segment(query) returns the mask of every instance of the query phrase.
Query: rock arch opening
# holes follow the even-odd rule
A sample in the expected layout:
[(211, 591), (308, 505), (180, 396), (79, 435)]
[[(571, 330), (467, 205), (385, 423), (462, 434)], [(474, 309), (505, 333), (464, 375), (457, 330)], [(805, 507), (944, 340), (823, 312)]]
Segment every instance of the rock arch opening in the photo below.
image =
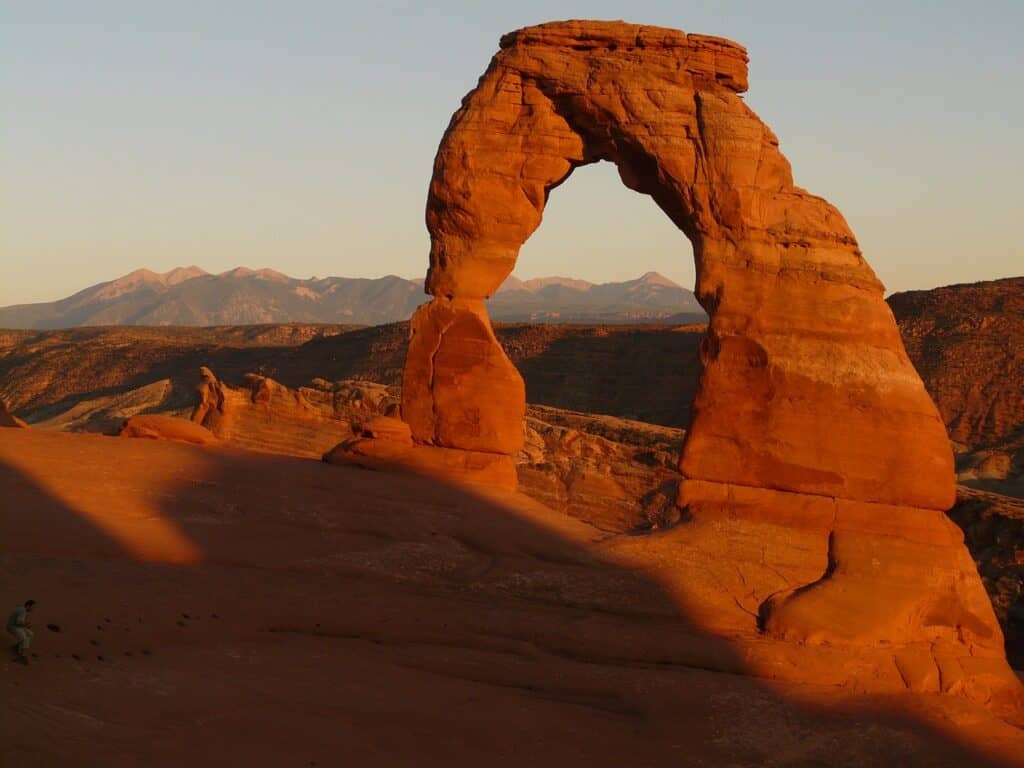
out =
[[(628, 281), (653, 271), (692, 292), (696, 280), (691, 243), (648, 197), (634, 192), (623, 185), (614, 164), (600, 161), (576, 168), (560, 186), (551, 190), (543, 212), (543, 221), (523, 245), (518, 256), (514, 276), (523, 279), (557, 276), (573, 277), (596, 283)], [(501, 313), (491, 310), (492, 319), (502, 320)], [(686, 311), (693, 307), (683, 306), (677, 311)]]

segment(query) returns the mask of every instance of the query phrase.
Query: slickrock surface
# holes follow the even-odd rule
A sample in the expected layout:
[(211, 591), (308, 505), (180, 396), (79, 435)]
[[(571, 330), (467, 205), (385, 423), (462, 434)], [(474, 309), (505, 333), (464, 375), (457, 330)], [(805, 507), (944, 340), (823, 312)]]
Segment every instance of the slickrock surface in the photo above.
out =
[[(448, 766), (643, 766), (688, 765), (970, 766), (1021, 765), (1023, 733), (964, 698), (907, 693), (894, 665), (865, 668), (859, 681), (840, 648), (798, 646), (764, 639), (752, 627), (730, 634), (709, 632), (700, 624), (699, 591), (713, 585), (684, 564), (701, 553), (675, 546), (686, 526), (644, 535), (611, 536), (517, 495), (464, 491), (420, 478), (328, 466), (320, 462), (169, 442), (9, 429), (0, 438), (0, 601), (12, 607), (30, 595), (37, 600), (35, 656), (27, 668), (0, 659), (0, 760), (4, 765), (161, 766), (290, 765), (399, 765)], [(816, 665), (822, 685), (787, 683), (795, 668)], [(703, 555), (715, 577), (730, 578), (720, 551)], [(867, 678), (875, 668), (886, 676), (889, 693), (859, 693), (878, 686)]]
[(448, 484), (480, 486), (514, 491), (518, 484), (515, 466), (511, 455), (419, 445), (412, 442), (410, 430), (399, 436), (396, 429), (383, 434), (368, 431), (339, 443), (323, 455), (323, 460), (329, 464), (375, 470), (416, 474)]
[[(533, 405), (527, 407), (525, 447), (515, 456), (520, 491), (550, 507), (606, 531), (625, 532), (667, 527), (680, 519), (673, 500), (680, 476), (674, 464), (685, 434), (682, 430), (619, 418)], [(219, 432), (225, 443), (258, 451), (314, 458), (361, 427), (379, 437), (387, 436), (375, 424), (373, 414), (390, 410), (400, 397), (399, 389), (365, 382), (329, 382), (317, 379), (310, 387), (287, 391), (270, 380), (265, 386), (277, 395), (263, 402), (256, 398), (263, 377), (249, 376), (249, 388), (227, 388), (233, 427)], [(1024, 632), (1019, 614), (1024, 604), (1018, 550), (1024, 545), (1024, 534), (1017, 526), (1013, 500), (993, 494), (976, 494), (961, 486), (958, 502), (949, 515), (963, 530), (1006, 637), (1006, 649), (1015, 665), (1024, 665)], [(76, 429), (74, 417), (91, 424), (120, 424), (143, 405), (159, 409), (160, 397), (152, 398), (151, 393), (164, 391), (166, 381), (114, 396), (112, 406), (103, 397), (74, 407), (66, 419), (40, 423), (38, 427)], [(188, 418), (195, 406), (162, 412)], [(362, 466), (387, 467), (386, 461), (360, 460)], [(110, 405), (111, 411), (99, 419), (96, 403)], [(312, 413), (295, 410), (300, 399)], [(974, 527), (980, 515), (993, 521)], [(209, 419), (223, 422), (223, 413)]]
[(130, 417), (124, 424), (119, 433), (121, 437), (179, 441), (200, 445), (209, 445), (217, 442), (217, 438), (206, 428), (189, 420), (158, 414), (147, 414)]
[(525, 427), (525, 445), (515, 456), (520, 491), (553, 509), (562, 511), (600, 529), (613, 532), (639, 531), (669, 526), (679, 521), (679, 511), (675, 504), (680, 477), (676, 464), (685, 431), (610, 417), (578, 413), (542, 406), (528, 406)]
[[(364, 380), (399, 385), (408, 339), (408, 323), (351, 330), (338, 326), (241, 327), (202, 329), (121, 327), (9, 333), (9, 346), (0, 345), (0, 395), (7, 396), (12, 409), (39, 426), (107, 432), (143, 407), (188, 411), (192, 406), (196, 370), (205, 365), (231, 386), (243, 385), (243, 376), (252, 371), (272, 378), (291, 388), (306, 387), (319, 376), (331, 380)], [(578, 411), (604, 414), (685, 428), (699, 370), (699, 344), (706, 326), (623, 326), (499, 325), (494, 331), (526, 382), (527, 401)], [(163, 381), (163, 388), (114, 402), (128, 392)]]
[[(160, 405), (164, 408), (190, 407), (193, 399), (195, 371), (215, 360), (216, 369), (222, 376), (237, 377), (252, 371), (261, 372), (263, 366), (315, 337), (343, 332), (345, 326), (273, 325), (193, 328), (104, 327), (35, 332), (6, 332), (7, 344), (0, 343), (0, 394), (11, 408), (32, 424), (63, 415), (86, 399), (93, 400), (167, 379), (171, 385)], [(109, 424), (98, 423), (88, 428), (103, 431)], [(308, 383), (312, 375), (300, 383)]]
[[(691, 608), (704, 625), (722, 631), (758, 631), (796, 647), (843, 647), (847, 662), (864, 665), (835, 671), (883, 687), (887, 669), (913, 690), (958, 693), (984, 701), (1020, 701), (1022, 688), (1005, 661), (1002, 633), (959, 530), (942, 513), (955, 502), (953, 457), (943, 423), (905, 351), (882, 288), (837, 209), (795, 185), (776, 137), (739, 98), (747, 85), (746, 50), (728, 40), (618, 22), (570, 21), (525, 28), (507, 35), (475, 89), (465, 97), (440, 142), (428, 195), (426, 220), (432, 243), (426, 289), (434, 298), (412, 316), (400, 411), (419, 447), (511, 456), (522, 448), (523, 381), (490, 327), (484, 302), (512, 272), (521, 246), (539, 225), (549, 193), (580, 165), (606, 160), (615, 163), (626, 186), (650, 196), (693, 243), (698, 277), (695, 294), (711, 319), (700, 349), (702, 368), (682, 454), (676, 503), (686, 524), (674, 526), (663, 541), (678, 567), (669, 578), (690, 584)], [(617, 495), (608, 471), (589, 476), (587, 495)], [(818, 682), (818, 668), (802, 667), (803, 680)]]

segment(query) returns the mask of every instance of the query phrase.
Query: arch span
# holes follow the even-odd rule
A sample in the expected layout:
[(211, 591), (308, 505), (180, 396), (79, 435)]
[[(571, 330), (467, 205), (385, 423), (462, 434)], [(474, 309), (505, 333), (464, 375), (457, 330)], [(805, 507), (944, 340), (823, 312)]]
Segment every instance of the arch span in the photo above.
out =
[(702, 353), (705, 365), (680, 466), (686, 478), (868, 501), (946, 510), (955, 499), (952, 456), (942, 421), (907, 356), (878, 281), (841, 214), (826, 201), (797, 187), (776, 138), (738, 96), (748, 87), (745, 49), (724, 39), (613, 22), (564, 22), (523, 29), (503, 37), (499, 53), (452, 119), (438, 150), (426, 208), (431, 247), (427, 291), (437, 298), (418, 313), (406, 371), (404, 411), (417, 442), (494, 453), (515, 453), (522, 412), (522, 385), (492, 336), (483, 303), (512, 271), (521, 246), (539, 225), (550, 190), (569, 179), (574, 167), (602, 160), (614, 162), (625, 185), (649, 196), (693, 243), (698, 298), (712, 319)]
[(429, 473), (474, 474), (478, 481), (515, 487), (512, 457), (523, 440), (524, 383), (493, 334), (484, 303), (512, 270), (520, 247), (539, 224), (549, 192), (582, 164), (611, 160), (627, 186), (650, 196), (694, 245), (697, 296), (711, 318), (702, 349), (703, 370), (680, 463), (679, 505), (688, 509), (687, 523), (656, 535), (615, 540), (608, 551), (672, 560), (674, 588), (690, 614), (708, 631), (763, 640), (767, 675), (794, 652), (798, 677), (817, 682), (838, 663), (848, 683), (868, 690), (954, 691), (986, 701), (1003, 701), (1020, 718), (1020, 685), (1004, 659), (1002, 635), (959, 530), (942, 514), (956, 498), (951, 449), (940, 418), (907, 356), (880, 285), (841, 214), (826, 201), (796, 186), (774, 135), (739, 98), (747, 86), (747, 53), (728, 40), (618, 22), (548, 23), (507, 34), (485, 73), (451, 120), (437, 153), (425, 215), (432, 242), (426, 289), (434, 298), (414, 313), (404, 374), (401, 424), (386, 428), (401, 439), (380, 440), (373, 429), (341, 451), (366, 466), (402, 466)]

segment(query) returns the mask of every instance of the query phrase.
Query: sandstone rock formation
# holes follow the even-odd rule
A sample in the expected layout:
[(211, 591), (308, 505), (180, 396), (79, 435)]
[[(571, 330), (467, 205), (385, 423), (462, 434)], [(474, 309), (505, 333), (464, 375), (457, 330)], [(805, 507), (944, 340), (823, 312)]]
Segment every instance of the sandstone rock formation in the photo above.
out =
[(412, 433), (407, 423), (392, 417), (378, 417), (358, 428), (356, 436), (340, 443), (323, 455), (323, 461), (332, 464), (355, 466), (377, 470), (398, 470), (461, 484), (478, 484), (511, 490), (515, 489), (518, 482), (512, 457), (498, 453), (423, 446), (413, 443)]
[(217, 443), (217, 438), (207, 429), (188, 420), (159, 414), (144, 414), (134, 416), (126, 420), (120, 432), (120, 437), (168, 440), (204, 445)]
[(0, 398), (0, 427), (8, 427), (23, 428), (28, 426), (24, 421), (10, 413), (4, 401)]
[(243, 376), (243, 387), (232, 387), (220, 381), (210, 369), (203, 367), (198, 388), (198, 401), (192, 413), (191, 420), (206, 427), (225, 442), (248, 450), (317, 458), (337, 444), (353, 436), (353, 420), (360, 421), (385, 412), (398, 403), (393, 389), (370, 382), (328, 382), (321, 379), (314, 381), (314, 386), (291, 389), (270, 378), (256, 374)]
[(675, 466), (685, 431), (616, 418), (530, 405), (527, 409), (524, 447), (515, 456), (520, 491), (554, 509), (584, 521), (604, 531), (620, 533), (663, 528), (679, 521), (679, 512), (675, 504), (680, 476)]
[(747, 88), (746, 51), (728, 40), (615, 22), (573, 21), (531, 27), (506, 35), (483, 77), (453, 117), (437, 153), (425, 214), (432, 245), (426, 289), (435, 298), (414, 314), (404, 374), (402, 415), (422, 449), (512, 455), (522, 447), (523, 383), (493, 334), (483, 303), (513, 270), (520, 247), (539, 225), (548, 196), (577, 166), (604, 160), (615, 163), (625, 185), (650, 197), (693, 243), (697, 269), (696, 295), (711, 319), (701, 350), (703, 366), (683, 452), (678, 502), (689, 522), (670, 533), (679, 548), (704, 553), (735, 576), (712, 580), (696, 558), (681, 557), (681, 596), (706, 628), (757, 633), (802, 646), (843, 646), (875, 671), (897, 669), (904, 685), (915, 690), (957, 691), (983, 699), (1020, 697), (1020, 687), (1003, 658), (1002, 634), (957, 528), (942, 515), (955, 501), (953, 458), (942, 421), (905, 351), (882, 288), (838, 210), (795, 185), (777, 139), (738, 96)]
[[(924, 766), (944, 768), (1022, 765), (1024, 734), (968, 699), (907, 693), (891, 647), (853, 653), (844, 647), (807, 648), (750, 634), (710, 635), (696, 622), (694, 606), (674, 600), (691, 574), (712, 573), (725, 587), (701, 577), (736, 622), (753, 621), (725, 592), (739, 582), (732, 557), (684, 544), (714, 544), (714, 529), (697, 521), (651, 535), (609, 535), (518, 495), (459, 488), (417, 477), (356, 471), (247, 451), (226, 451), (154, 440), (117, 440), (30, 429), (0, 435), (0, 579), (8, 605), (15, 605), (26, 576), (41, 606), (31, 668), (0, 663), (0, 765), (82, 766), (84, 743), (92, 766), (139, 765), (336, 765), (340, 754), (359, 765), (623, 768), (627, 766)], [(939, 686), (939, 668), (918, 669), (921, 680)], [(768, 563), (786, 575), (801, 564), (772, 560)], [(755, 557), (759, 543), (751, 536), (745, 550)], [(745, 608), (754, 600), (736, 591)]]

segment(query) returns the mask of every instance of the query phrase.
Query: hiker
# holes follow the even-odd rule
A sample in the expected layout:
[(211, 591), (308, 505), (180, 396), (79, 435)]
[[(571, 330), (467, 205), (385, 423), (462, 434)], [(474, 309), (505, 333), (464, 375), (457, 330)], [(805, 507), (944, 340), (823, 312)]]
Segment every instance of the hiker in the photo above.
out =
[(30, 646), (34, 634), (30, 628), (31, 624), (27, 616), (33, 609), (36, 601), (30, 599), (13, 611), (8, 620), (6, 626), (7, 632), (15, 637), (18, 641), (15, 649), (20, 660), (27, 663), (25, 652)]

